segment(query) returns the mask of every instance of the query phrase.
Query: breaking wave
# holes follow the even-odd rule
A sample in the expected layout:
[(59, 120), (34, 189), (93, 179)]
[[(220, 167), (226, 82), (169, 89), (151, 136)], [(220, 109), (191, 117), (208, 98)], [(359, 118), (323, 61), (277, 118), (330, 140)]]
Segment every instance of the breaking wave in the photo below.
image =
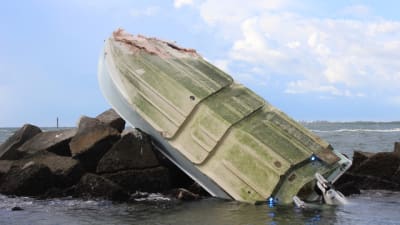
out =
[(400, 128), (392, 128), (390, 129), (346, 129), (328, 130), (321, 130), (311, 129), (311, 131), (318, 133), (334, 133), (351, 132), (370, 132), (385, 133), (400, 132)]

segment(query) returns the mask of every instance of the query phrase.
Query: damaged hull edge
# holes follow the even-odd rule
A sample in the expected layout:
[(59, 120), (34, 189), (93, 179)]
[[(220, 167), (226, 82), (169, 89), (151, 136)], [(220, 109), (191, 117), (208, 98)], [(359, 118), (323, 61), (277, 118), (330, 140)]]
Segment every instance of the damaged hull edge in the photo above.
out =
[(100, 58), (98, 76), (100, 87), (107, 100), (120, 115), (133, 126), (142, 130), (152, 136), (155, 147), (212, 195), (221, 198), (249, 202), (265, 201), (271, 197), (283, 204), (292, 203), (293, 196), (297, 195), (305, 200), (314, 200), (317, 196), (314, 191), (315, 182), (314, 173), (321, 173), (332, 183), (350, 167), (351, 161), (331, 148), (329, 144), (319, 138), (278, 110), (244, 86), (234, 83), (231, 77), (207, 62), (193, 50), (181, 48), (171, 43), (141, 36), (132, 36), (118, 29), (105, 43), (104, 51)]

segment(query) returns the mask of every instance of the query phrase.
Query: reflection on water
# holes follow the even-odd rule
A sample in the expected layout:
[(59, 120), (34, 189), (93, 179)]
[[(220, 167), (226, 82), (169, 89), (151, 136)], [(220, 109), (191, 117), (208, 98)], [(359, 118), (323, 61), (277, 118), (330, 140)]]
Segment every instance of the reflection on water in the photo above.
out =
[[(181, 202), (173, 200), (165, 201), (155, 201), (126, 204), (114, 204), (108, 201), (88, 201), (72, 199), (38, 200), (27, 198), (10, 198), (0, 195), (0, 224), (78, 224), (131, 224), (184, 225), (189, 224), (200, 225), (222, 225), (241, 224), (245, 225), (272, 224), (377, 224), (399, 224), (400, 218), (398, 211), (400, 204), (400, 193), (377, 191), (369, 191), (349, 199), (351, 203), (344, 206), (319, 206), (309, 209), (298, 209), (291, 206), (279, 206), (271, 208), (266, 205), (254, 205), (220, 200), (211, 198), (193, 202)], [(18, 205), (25, 211), (11, 211), (12, 207)]]

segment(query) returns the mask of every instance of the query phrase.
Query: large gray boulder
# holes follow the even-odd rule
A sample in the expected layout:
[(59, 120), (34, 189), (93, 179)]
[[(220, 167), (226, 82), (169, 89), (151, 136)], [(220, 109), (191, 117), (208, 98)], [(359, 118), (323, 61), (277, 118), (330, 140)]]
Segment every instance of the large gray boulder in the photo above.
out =
[(106, 124), (103, 123), (97, 119), (86, 117), (85, 116), (80, 119), (77, 133), (71, 140), (69, 144), (72, 156), (73, 157), (81, 161), (82, 164), (86, 170), (91, 172), (95, 172), (98, 162), (101, 158), (120, 137), (120, 132)]
[(151, 168), (159, 166), (159, 162), (156, 156), (153, 151), (149, 138), (146, 134), (141, 132), (137, 130), (132, 131), (127, 133), (124, 133), (121, 139), (113, 145), (113, 146), (101, 159), (98, 164), (97, 169), (97, 173), (111, 173), (125, 170), (136, 169), (140, 169)]
[(400, 165), (400, 156), (399, 156), (393, 152), (380, 152), (371, 156), (352, 171), (353, 173), (361, 175), (373, 176), (375, 177), (382, 178), (390, 180), (390, 179), (395, 173), (399, 167)]
[(78, 182), (81, 176), (83, 175), (84, 171), (79, 161), (70, 157), (63, 156), (57, 155), (51, 152), (43, 151), (44, 152), (39, 152), (33, 155), (23, 159), (15, 162), (14, 165), (17, 166), (22, 167), (28, 163), (41, 164), (49, 168), (52, 174), (56, 180), (55, 187), (59, 187), (61, 188), (70, 186)]
[(400, 186), (400, 165), (399, 167), (391, 178), (392, 181), (398, 183)]
[(13, 160), (21, 158), (20, 152), (17, 151), (18, 148), (28, 140), (35, 136), (37, 134), (42, 132), (41, 129), (36, 126), (29, 124), (25, 124), (23, 127), (18, 130), (2, 144), (0, 146), (0, 160)]
[(40, 195), (44, 193), (55, 184), (56, 179), (48, 167), (42, 164), (38, 164), (33, 162), (29, 162), (22, 166), (22, 167), (18, 165), (12, 166), (8, 173), (3, 176), (2, 181), (0, 187), (0, 193), (9, 195), (26, 196), (36, 196)]
[(74, 195), (77, 196), (87, 198), (102, 198), (119, 201), (125, 200), (129, 199), (129, 194), (122, 188), (118, 185), (111, 181), (101, 176), (94, 174), (88, 173), (81, 177), (79, 182), (74, 188)]
[(400, 142), (395, 142), (394, 145), (394, 153), (400, 157)]
[(115, 173), (111, 173), (103, 174), (104, 177), (110, 180), (119, 185), (126, 190), (131, 193), (138, 191), (152, 192), (156, 192), (165, 191), (171, 188), (170, 175), (167, 168), (163, 167), (155, 167), (157, 168), (134, 170), (130, 170), (120, 171)]
[(11, 167), (14, 161), (8, 160), (0, 160), (0, 180), (2, 176), (6, 174), (7, 174)]
[(385, 190), (400, 191), (400, 184), (397, 183), (389, 179), (382, 178), (374, 176), (354, 174), (352, 173), (346, 173), (335, 183), (335, 187), (345, 195), (360, 194), (360, 190), (378, 190), (376, 189)]
[(114, 128), (120, 132), (121, 132), (124, 130), (125, 126), (125, 120), (121, 118), (121, 117), (114, 109), (110, 109), (106, 111), (97, 116), (96, 119)]
[(67, 156), (72, 156), (69, 147), (69, 142), (76, 133), (77, 131), (76, 127), (71, 129), (60, 130), (54, 131), (49, 131), (40, 133), (35, 136), (26, 142), (21, 146), (17, 149), (23, 154), (26, 155), (26, 154), (31, 155), (37, 152), (42, 151), (47, 151), (52, 152), (58, 155)]
[(375, 153), (360, 151), (354, 151), (353, 154), (353, 160), (352, 165), (350, 169), (350, 171), (357, 169), (360, 165), (368, 159), (375, 154)]

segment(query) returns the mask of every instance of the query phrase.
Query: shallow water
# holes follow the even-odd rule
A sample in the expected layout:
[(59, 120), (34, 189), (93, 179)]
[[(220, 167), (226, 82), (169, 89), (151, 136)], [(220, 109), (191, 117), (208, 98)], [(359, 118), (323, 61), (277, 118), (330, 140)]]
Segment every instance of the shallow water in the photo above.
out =
[[(253, 205), (210, 198), (193, 202), (182, 202), (174, 200), (167, 200), (161, 195), (151, 195), (151, 199), (131, 204), (115, 204), (111, 202), (102, 200), (88, 201), (73, 199), (36, 200), (31, 198), (11, 198), (0, 195), (0, 224), (23, 225), (39, 224), (43, 225), (64, 224), (129, 224), (184, 225), (188, 224), (201, 225), (225, 225), (238, 224), (242, 225), (275, 224), (358, 224), (362, 225), (369, 224), (400, 224), (400, 193), (385, 191), (365, 191), (360, 195), (354, 195), (349, 198), (350, 204), (342, 206), (323, 206), (317, 205), (310, 209), (303, 210), (290, 206), (278, 206), (271, 208), (266, 205)], [(354, 150), (361, 150), (373, 152), (393, 150), (393, 143), (400, 140), (400, 122), (388, 123), (340, 123), (312, 122), (304, 125), (330, 143), (337, 150), (350, 156)], [(17, 129), (12, 128), (0, 128), (0, 144)], [(13, 206), (23, 207), (24, 211), (10, 211)], [(46, 130), (55, 128), (46, 128)]]
[[(310, 209), (298, 209), (292, 206), (279, 206), (271, 208), (266, 205), (254, 205), (210, 198), (192, 202), (181, 202), (173, 200), (157, 200), (127, 204), (114, 204), (108, 201), (88, 201), (72, 199), (38, 200), (27, 198), (10, 198), (0, 195), (0, 224), (16, 224), (20, 225), (37, 224), (63, 224), (67, 225), (78, 224), (133, 224), (184, 225), (188, 224), (199, 225), (213, 224), (217, 225), (244, 224), (248, 225), (269, 224), (360, 224), (399, 224), (400, 214), (398, 210), (400, 206), (400, 194), (386, 191), (369, 191), (349, 198), (350, 204), (343, 206), (316, 206)], [(12, 206), (21, 206), (24, 211), (11, 211)]]

